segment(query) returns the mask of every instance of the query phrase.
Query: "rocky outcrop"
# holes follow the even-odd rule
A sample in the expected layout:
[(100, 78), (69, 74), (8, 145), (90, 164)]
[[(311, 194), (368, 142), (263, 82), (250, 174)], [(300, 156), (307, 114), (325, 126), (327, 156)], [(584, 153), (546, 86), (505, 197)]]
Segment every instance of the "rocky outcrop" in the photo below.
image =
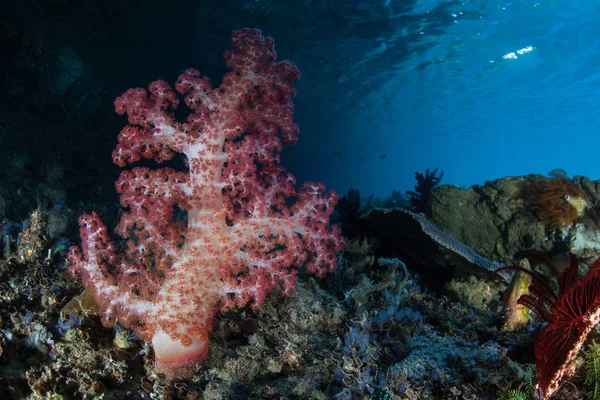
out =
[(433, 196), (431, 221), (442, 230), (468, 245), (484, 256), (493, 259), (514, 260), (516, 254), (525, 250), (536, 250), (548, 253), (568, 251), (571, 247), (571, 240), (578, 224), (594, 225), (596, 221), (596, 208), (600, 200), (600, 183), (584, 177), (575, 177), (574, 181), (582, 188), (588, 208), (574, 225), (561, 230), (553, 230), (535, 214), (527, 197), (528, 189), (542, 179), (547, 179), (540, 175), (529, 175), (517, 177), (509, 177), (487, 182), (483, 185), (475, 185), (467, 189), (449, 185), (444, 185), (434, 190)]

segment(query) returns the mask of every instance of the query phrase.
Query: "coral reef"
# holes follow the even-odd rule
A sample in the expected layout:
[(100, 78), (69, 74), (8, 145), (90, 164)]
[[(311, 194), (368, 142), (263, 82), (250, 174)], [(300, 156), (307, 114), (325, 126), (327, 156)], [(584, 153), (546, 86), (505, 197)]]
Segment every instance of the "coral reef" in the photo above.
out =
[[(527, 392), (525, 384), (532, 353), (532, 340), (528, 330), (502, 331), (501, 296), (506, 284), (493, 279), (488, 270), (469, 264), (468, 260), (441, 245), (423, 232), (420, 223), (404, 212), (398, 212), (404, 216), (402, 225), (426, 247), (420, 248), (408, 240), (407, 247), (389, 245), (379, 219), (379, 235), (373, 235), (367, 223), (363, 239), (350, 241), (341, 255), (338, 269), (326, 280), (318, 280), (301, 274), (298, 279), (298, 290), (289, 297), (275, 291), (267, 296), (262, 308), (237, 307), (216, 314), (206, 362), (195, 369), (192, 379), (185, 384), (167, 382), (153, 370), (154, 354), (151, 348), (130, 331), (119, 325), (109, 329), (103, 326), (93, 296), (68, 275), (64, 252), (52, 258), (25, 262), (13, 256), (0, 264), (0, 348), (0, 394), (4, 398), (102, 398), (225, 399), (244, 398), (267, 399), (396, 399), (435, 398), (485, 400)], [(438, 275), (443, 263), (463, 268), (461, 273), (453, 273), (442, 287), (424, 277)], [(395, 213), (373, 213), (391, 222)]]
[[(249, 56), (265, 56), (255, 65), (231, 51), (225, 59), (236, 68), (215, 90), (194, 70), (184, 72), (173, 91), (164, 81), (153, 82), (149, 92), (134, 88), (118, 99), (117, 109), (128, 114), (131, 125), (123, 130), (113, 158), (119, 166), (144, 158), (140, 167), (125, 169), (118, 183), (121, 205), (107, 195), (113, 185), (111, 168), (99, 161), (98, 143), (66, 132), (100, 127), (98, 141), (110, 136), (111, 116), (94, 108), (115, 90), (100, 90), (102, 77), (89, 74), (78, 51), (64, 47), (49, 48), (44, 40), (28, 41), (24, 33), (0, 27), (4, 56), (0, 63), (14, 80), (4, 82), (6, 111), (0, 121), (0, 145), (9, 147), (13, 156), (0, 160), (4, 175), (0, 187), (0, 399), (17, 399), (174, 399), (385, 400), (444, 399), (452, 400), (537, 399), (542, 395), (559, 400), (598, 397), (598, 358), (597, 334), (598, 304), (600, 237), (600, 182), (581, 177), (568, 178), (564, 172), (499, 179), (465, 189), (440, 183), (443, 175), (436, 169), (414, 174), (418, 182), (412, 192), (393, 191), (390, 198), (361, 200), (359, 190), (349, 190), (337, 205), (337, 221), (347, 240), (346, 246), (328, 220), (337, 196), (312, 183), (296, 190), (294, 179), (278, 163), (282, 146), (296, 141), (298, 130), (292, 120), (293, 81), (299, 76), (291, 64), (276, 62), (272, 42), (252, 30), (233, 40), (237, 48), (258, 43)], [(190, 338), (204, 340), (192, 357), (204, 362), (185, 365), (186, 382), (173, 382), (174, 370), (157, 368), (173, 350), (152, 342), (155, 326), (171, 331), (185, 348)], [(529, 249), (544, 252), (553, 262), (521, 264), (510, 283), (509, 267), (501, 278), (493, 271), (503, 263), (511, 265)], [(215, 111), (236, 102), (219, 102), (240, 80), (246, 85), (232, 97), (243, 101), (223, 115)], [(273, 2), (245, 2), (243, 10), (270, 18)], [(14, 145), (34, 137), (33, 130), (45, 134), (38, 151), (26, 151)], [(67, 248), (80, 243), (74, 225), (82, 213), (84, 245), (67, 256)], [(37, 122), (32, 127), (14, 119), (21, 108)], [(173, 107), (184, 99), (193, 111), (186, 123), (182, 111)], [(191, 184), (220, 174), (227, 178), (212, 185)], [(212, 131), (212, 141), (196, 142), (200, 128)], [(348, 7), (330, 7), (339, 18), (352, 17)], [(69, 3), (58, 0), (48, 6), (58, 12), (69, 10)], [(69, 269), (84, 274), (87, 289), (70, 275)], [(56, 115), (67, 115), (68, 124), (52, 128)], [(99, 24), (122, 16), (103, 14)], [(192, 320), (198, 311), (206, 311), (200, 323)], [(253, 82), (268, 75), (285, 79)], [(80, 84), (87, 78), (98, 82), (98, 86)], [(570, 249), (579, 259), (562, 257)], [(588, 275), (577, 277), (579, 264)], [(107, 306), (116, 293), (123, 297)], [(208, 157), (188, 156), (196, 151)], [(83, 95), (95, 101), (80, 102)], [(93, 114), (101, 123), (87, 120)], [(107, 239), (116, 230), (116, 241)]]

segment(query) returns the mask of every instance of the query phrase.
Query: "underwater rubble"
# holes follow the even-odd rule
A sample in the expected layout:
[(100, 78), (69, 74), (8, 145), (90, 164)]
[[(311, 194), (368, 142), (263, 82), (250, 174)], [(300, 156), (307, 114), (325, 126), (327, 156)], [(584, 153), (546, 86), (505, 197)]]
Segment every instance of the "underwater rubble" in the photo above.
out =
[[(585, 270), (600, 254), (600, 238), (596, 238), (600, 183), (581, 177), (574, 178), (585, 204), (566, 225), (553, 223), (552, 212), (540, 211), (546, 191), (553, 190), (546, 176), (507, 177), (465, 190), (451, 185), (438, 186), (432, 191), (429, 218), (405, 208), (376, 208), (377, 200), (362, 208), (356, 191), (348, 207), (355, 216), (342, 219), (352, 236), (339, 256), (338, 269), (320, 280), (301, 273), (298, 290), (288, 297), (273, 291), (259, 310), (248, 307), (217, 314), (208, 357), (189, 382), (169, 383), (154, 371), (152, 348), (127, 329), (103, 327), (93, 298), (67, 270), (66, 252), (70, 242), (76, 240), (74, 222), (77, 213), (64, 207), (57, 210), (33, 210), (24, 225), (3, 220), (3, 254), (0, 264), (0, 398), (5, 399), (485, 399), (537, 399), (534, 348), (542, 321), (523, 309), (508, 322), (507, 305), (526, 293), (531, 281), (518, 274), (499, 275), (494, 269), (518, 263), (524, 251), (544, 252), (561, 270), (567, 267), (566, 252), (575, 253)], [(576, 360), (576, 371), (554, 395), (555, 399), (587, 398), (600, 383), (588, 366), (600, 359), (595, 329)], [(522, 268), (542, 271), (533, 261)]]

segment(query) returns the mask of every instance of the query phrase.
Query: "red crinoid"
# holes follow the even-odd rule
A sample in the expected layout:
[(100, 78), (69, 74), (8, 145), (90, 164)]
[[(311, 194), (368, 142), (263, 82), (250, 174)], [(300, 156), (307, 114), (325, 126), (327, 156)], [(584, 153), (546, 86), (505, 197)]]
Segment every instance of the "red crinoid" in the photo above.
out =
[(573, 362), (584, 343), (589, 333), (600, 320), (600, 258), (593, 263), (585, 277), (579, 278), (577, 257), (569, 252), (569, 265), (560, 275), (556, 266), (544, 256), (537, 253), (525, 255), (525, 257), (543, 262), (558, 282), (558, 286), (551, 283), (547, 277), (537, 272), (518, 266), (508, 266), (496, 270), (516, 270), (524, 272), (532, 276), (532, 283), (529, 288), (530, 294), (521, 296), (518, 302), (528, 307), (540, 317), (549, 322), (544, 328), (535, 346), (536, 367), (539, 380), (537, 387), (544, 399), (550, 398), (559, 388), (564, 378), (570, 376), (575, 372)]

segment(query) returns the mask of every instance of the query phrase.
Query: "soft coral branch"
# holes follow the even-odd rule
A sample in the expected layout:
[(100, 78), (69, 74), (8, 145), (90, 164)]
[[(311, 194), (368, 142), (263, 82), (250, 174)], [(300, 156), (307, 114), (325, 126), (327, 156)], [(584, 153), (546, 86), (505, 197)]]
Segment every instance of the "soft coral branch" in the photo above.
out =
[[(337, 200), (337, 194), (325, 191), (322, 184), (306, 183), (299, 189), (295, 187), (295, 178), (279, 165), (279, 154), (284, 144), (291, 144), (297, 141), (298, 127), (293, 122), (293, 82), (299, 78), (299, 72), (291, 62), (277, 62), (272, 39), (263, 37), (258, 30), (235, 31), (232, 37), (233, 50), (226, 53), (226, 62), (234, 70), (225, 76), (220, 87), (215, 89), (196, 70), (186, 70), (178, 79), (175, 86), (191, 110), (186, 122), (175, 122), (173, 111), (179, 102), (175, 93), (165, 81), (151, 83), (149, 90), (130, 89), (115, 101), (116, 112), (128, 115), (130, 125), (122, 130), (113, 157), (115, 164), (122, 166), (146, 158), (162, 163), (180, 152), (186, 157), (187, 170), (135, 168), (123, 172), (116, 184), (125, 211), (116, 231), (124, 241), (123, 251), (117, 252), (97, 214), (85, 215), (80, 218), (82, 247), (70, 250), (71, 271), (82, 276), (85, 287), (94, 293), (106, 325), (117, 323), (132, 329), (143, 339), (152, 343), (158, 370), (171, 380), (189, 378), (194, 366), (206, 357), (213, 318), (218, 311), (249, 304), (259, 308), (269, 291), (279, 284), (286, 295), (296, 288), (298, 266), (320, 276), (336, 267), (335, 253), (344, 244), (338, 228), (330, 226), (329, 218)], [(174, 219), (175, 207), (187, 211), (186, 224)]]

